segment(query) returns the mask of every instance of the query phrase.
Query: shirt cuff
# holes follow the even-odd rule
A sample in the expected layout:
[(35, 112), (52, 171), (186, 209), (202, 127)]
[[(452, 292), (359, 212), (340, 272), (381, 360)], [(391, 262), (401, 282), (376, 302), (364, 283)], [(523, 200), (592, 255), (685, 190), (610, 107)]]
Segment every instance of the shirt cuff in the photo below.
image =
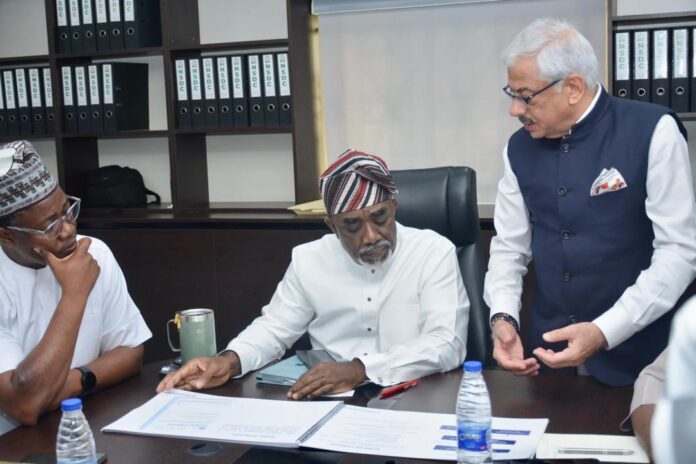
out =
[(253, 361), (255, 357), (255, 352), (253, 348), (247, 345), (231, 341), (223, 351), (234, 351), (240, 359), (240, 374), (232, 378), (240, 378), (250, 371), (255, 369)]
[(507, 314), (517, 321), (519, 328), (520, 324), (519, 309), (521, 304), (519, 299), (513, 296), (506, 295), (491, 297), (491, 301), (489, 317), (489, 326), (491, 317), (498, 313), (503, 313)]
[(631, 337), (635, 332), (633, 329), (634, 325), (631, 319), (628, 315), (622, 308), (616, 306), (611, 308), (592, 321), (596, 325), (597, 325), (603, 334), (607, 342), (607, 349), (611, 349)]
[(387, 355), (378, 353), (376, 354), (359, 356), (355, 357), (362, 362), (365, 367), (366, 377), (372, 382), (378, 385), (387, 386), (399, 383), (398, 381), (393, 381), (387, 378), (384, 374), (388, 360)]

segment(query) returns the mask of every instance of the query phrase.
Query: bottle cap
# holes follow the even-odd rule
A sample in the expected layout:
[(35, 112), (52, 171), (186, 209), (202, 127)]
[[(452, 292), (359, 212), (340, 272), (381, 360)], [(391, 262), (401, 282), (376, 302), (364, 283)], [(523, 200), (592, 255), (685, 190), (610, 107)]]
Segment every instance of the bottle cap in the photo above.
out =
[(482, 369), (482, 363), (479, 361), (466, 361), (463, 366), (464, 370), (467, 372), (480, 372)]
[(80, 398), (70, 398), (63, 400), (61, 403), (61, 407), (62, 411), (68, 411), (77, 410), (82, 408), (82, 402)]

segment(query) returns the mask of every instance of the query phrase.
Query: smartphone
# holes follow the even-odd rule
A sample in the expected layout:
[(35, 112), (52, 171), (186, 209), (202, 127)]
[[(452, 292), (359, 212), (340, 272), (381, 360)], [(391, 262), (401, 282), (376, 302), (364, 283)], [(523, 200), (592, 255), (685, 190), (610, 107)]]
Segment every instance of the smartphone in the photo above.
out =
[[(55, 452), (49, 452), (47, 453), (32, 453), (25, 457), (20, 462), (24, 463), (43, 464), (56, 464), (56, 457)], [(100, 464), (107, 462), (107, 457), (106, 453), (100, 452), (96, 452), (97, 459), (97, 463)]]

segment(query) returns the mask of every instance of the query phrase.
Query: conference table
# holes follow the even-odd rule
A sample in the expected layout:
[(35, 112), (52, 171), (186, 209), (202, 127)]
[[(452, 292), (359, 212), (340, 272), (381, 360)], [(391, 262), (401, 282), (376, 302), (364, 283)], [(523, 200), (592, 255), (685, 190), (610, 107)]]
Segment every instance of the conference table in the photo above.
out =
[[(165, 463), (235, 463), (239, 464), (262, 463), (266, 464), (283, 463), (381, 463), (396, 464), (432, 462), (423, 460), (346, 454), (309, 450), (276, 450), (229, 443), (207, 444), (197, 440), (141, 436), (100, 432), (102, 428), (153, 397), (160, 377), (159, 370), (165, 361), (144, 366), (140, 374), (120, 384), (84, 398), (84, 410), (95, 436), (97, 450), (107, 453), (110, 464)], [(630, 387), (606, 387), (592, 378), (551, 372), (529, 378), (517, 377), (503, 370), (490, 369), (483, 373), (491, 395), (493, 415), (503, 417), (528, 418), (550, 418), (547, 432), (566, 433), (620, 434), (619, 424), (628, 410), (632, 392)], [(456, 370), (448, 373), (432, 375), (422, 379), (417, 387), (405, 391), (393, 401), (383, 404), (375, 397), (378, 389), (361, 386), (352, 397), (343, 399), (348, 403), (360, 406), (388, 406), (392, 409), (453, 414), (461, 372)], [(0, 437), (0, 461), (19, 461), (32, 453), (53, 452), (61, 411), (54, 411), (45, 415), (36, 426), (17, 428)], [(287, 387), (257, 384), (252, 373), (205, 393), (242, 397), (286, 400)]]

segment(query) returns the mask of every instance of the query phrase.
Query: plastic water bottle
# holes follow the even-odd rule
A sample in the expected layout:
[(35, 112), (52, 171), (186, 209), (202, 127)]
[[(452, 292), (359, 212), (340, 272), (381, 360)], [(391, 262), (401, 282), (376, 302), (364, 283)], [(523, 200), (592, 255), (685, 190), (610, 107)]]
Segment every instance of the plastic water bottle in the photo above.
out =
[(96, 464), (96, 448), (92, 432), (86, 419), (82, 411), (82, 401), (78, 398), (71, 398), (61, 401), (61, 408), (63, 412), (57, 435), (56, 446), (56, 456), (58, 464)]
[(482, 363), (478, 361), (466, 361), (463, 366), (464, 371), (458, 393), (456, 410), (458, 438), (458, 449), (457, 460), (458, 464), (476, 464), (492, 462), (491, 436), (491, 425), (492, 421), (490, 397), (482, 373)]

